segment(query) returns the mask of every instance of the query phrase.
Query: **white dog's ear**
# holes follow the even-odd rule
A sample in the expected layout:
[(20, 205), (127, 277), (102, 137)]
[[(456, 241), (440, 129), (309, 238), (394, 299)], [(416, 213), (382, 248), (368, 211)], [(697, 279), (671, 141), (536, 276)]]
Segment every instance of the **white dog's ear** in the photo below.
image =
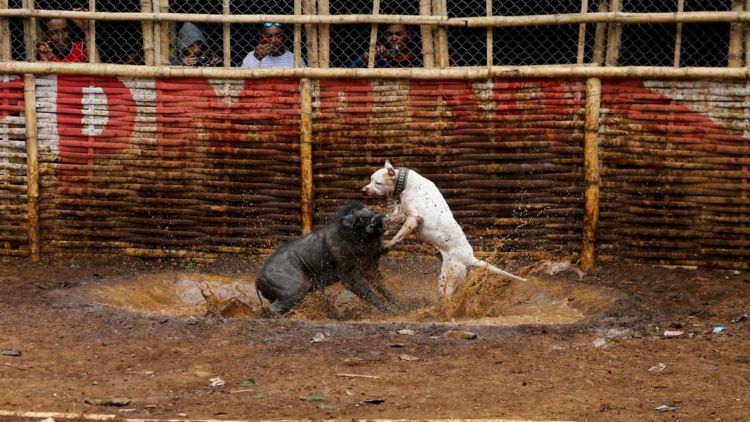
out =
[(395, 176), (395, 170), (393, 166), (391, 164), (389, 160), (386, 160), (385, 165), (386, 166), (384, 166), (390, 176)]

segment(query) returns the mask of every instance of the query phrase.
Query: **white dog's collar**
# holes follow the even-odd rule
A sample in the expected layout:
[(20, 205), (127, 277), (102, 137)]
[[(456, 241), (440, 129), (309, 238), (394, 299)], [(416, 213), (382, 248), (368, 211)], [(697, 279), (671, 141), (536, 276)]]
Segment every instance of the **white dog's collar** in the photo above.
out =
[(409, 170), (408, 168), (402, 168), (404, 167), (398, 169), (397, 179), (394, 190), (393, 195), (396, 200), (399, 200), (401, 194), (405, 188)]

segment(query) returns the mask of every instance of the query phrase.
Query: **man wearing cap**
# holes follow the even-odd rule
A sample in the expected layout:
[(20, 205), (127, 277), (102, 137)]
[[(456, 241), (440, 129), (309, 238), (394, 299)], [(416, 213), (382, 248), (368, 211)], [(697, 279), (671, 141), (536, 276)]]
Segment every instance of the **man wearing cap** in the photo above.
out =
[[(242, 67), (267, 67), (290, 68), (294, 67), (294, 54), (286, 48), (285, 44), (286, 40), (283, 25), (279, 23), (266, 22), (261, 26), (259, 43), (253, 51), (249, 52), (242, 62)], [(303, 58), (300, 63), (301, 68), (306, 66)]]

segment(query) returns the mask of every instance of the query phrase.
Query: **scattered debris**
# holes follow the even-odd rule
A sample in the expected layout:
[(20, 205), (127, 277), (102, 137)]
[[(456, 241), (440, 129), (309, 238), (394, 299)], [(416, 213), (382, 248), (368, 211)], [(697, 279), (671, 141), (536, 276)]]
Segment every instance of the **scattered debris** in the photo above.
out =
[(40, 422), (55, 422), (55, 419), (51, 418), (53, 417), (48, 417), (39, 421)]
[(375, 399), (370, 399), (364, 400), (360, 403), (368, 404), (372, 404), (377, 405), (381, 404), (385, 402), (385, 399), (379, 398)]
[(406, 354), (400, 354), (399, 357), (400, 360), (409, 361), (418, 361), (419, 359), (418, 357)]
[(29, 368), (26, 366), (22, 366), (5, 362), (0, 362), (0, 365), (2, 365), (15, 368), (21, 370), (25, 370)]
[(452, 330), (445, 333), (446, 337), (453, 338), (464, 339), (469, 340), (473, 340), (478, 338), (478, 334), (469, 331), (453, 330)]
[(664, 338), (676, 338), (681, 336), (685, 334), (685, 332), (681, 330), (665, 330), (663, 334)]
[(125, 413), (130, 413), (135, 412), (139, 409), (135, 408), (128, 408), (124, 409), (118, 409), (118, 412)]
[(718, 334), (724, 331), (725, 329), (725, 327), (720, 325), (718, 325), (714, 327), (712, 331), (713, 334)]
[(659, 412), (667, 412), (671, 411), (672, 412), (676, 411), (677, 408), (674, 406), (670, 406), (665, 404), (661, 404), (661, 405), (655, 407), (655, 410)]
[(306, 396), (300, 397), (301, 400), (308, 401), (324, 401), (326, 400), (325, 397), (317, 395), (310, 395)]
[(87, 404), (101, 406), (110, 406), (119, 407), (126, 406), (130, 404), (131, 400), (126, 398), (121, 398), (99, 399), (90, 399), (86, 398), (83, 403)]
[(240, 386), (245, 387), (252, 387), (256, 386), (256, 383), (254, 379), (252, 378), (247, 378), (240, 383)]
[(416, 334), (416, 333), (414, 330), (410, 329), (401, 329), (397, 331), (398, 334), (403, 335), (407, 335), (412, 336)]
[(217, 387), (225, 385), (225, 381), (220, 377), (214, 377), (209, 380), (210, 382), (210, 386), (213, 387)]
[(396, 348), (402, 348), (406, 346), (406, 344), (404, 343), (393, 343), (389, 344), (389, 347)]
[(748, 318), (747, 312), (743, 314), (736, 317), (731, 320), (732, 323), (735, 323), (747, 320)]
[(326, 332), (319, 332), (314, 335), (310, 341), (310, 342), (314, 343), (318, 343), (323, 341), (328, 337), (330, 336), (330, 333)]
[(335, 410), (337, 407), (334, 405), (333, 404), (324, 402), (325, 403), (320, 403), (318, 407), (321, 409), (326, 410)]
[(22, 353), (20, 351), (13, 349), (8, 349), (0, 351), (0, 355), (10, 356), (14, 357), (18, 357), (22, 356)]
[(653, 366), (648, 369), (648, 372), (652, 373), (656, 373), (661, 372), (665, 369), (666, 369), (667, 365), (665, 363), (661, 362), (656, 365)]
[(380, 379), (380, 377), (379, 376), (369, 375), (356, 374), (346, 373), (337, 373), (336, 376), (342, 377), (361, 378), (376, 379)]
[(600, 348), (605, 346), (607, 344), (607, 340), (604, 338), (600, 338), (602, 337), (598, 338), (592, 342), (592, 346), (596, 348)]
[(560, 351), (566, 350), (570, 348), (566, 345), (561, 345), (555, 344), (550, 347), (551, 350)]

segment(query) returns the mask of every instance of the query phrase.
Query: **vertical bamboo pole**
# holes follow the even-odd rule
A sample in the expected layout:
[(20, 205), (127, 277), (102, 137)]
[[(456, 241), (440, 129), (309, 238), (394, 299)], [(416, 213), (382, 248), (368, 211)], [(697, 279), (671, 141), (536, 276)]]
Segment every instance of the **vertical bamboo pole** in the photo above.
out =
[[(153, 30), (154, 52), (154, 64), (158, 65), (167, 64), (162, 62), (162, 59), (161, 29), (163, 27), (159, 21), (153, 21)], [(158, 14), (160, 11), (160, 0), (152, 0), (152, 6), (153, 12)]]
[[(36, 61), (36, 53), (37, 33), (38, 29), (37, 24), (37, 19), (33, 17), (30, 17), (23, 20), (26, 61)], [(33, 11), (35, 10), (34, 0), (23, 0), (22, 3), (23, 8)]]
[[(673, 67), (680, 67), (681, 59), (681, 51), (682, 39), (683, 25), (681, 22), (676, 24), (675, 50), (674, 55)], [(684, 0), (678, 0), (677, 11), (679, 13), (684, 11)]]
[[(577, 53), (577, 64), (581, 65), (584, 63), (585, 51), (586, 24), (580, 24), (579, 27), (578, 48)], [(588, 13), (588, 0), (582, 0), (581, 5), (581, 13), (584, 14)]]
[[(429, 25), (421, 25), (420, 28), (424, 68), (430, 68), (434, 67), (435, 60), (434, 55), (433, 27)], [(425, 16), (429, 16), (432, 14), (431, 7), (431, 0), (420, 0), (420, 15)]]
[[(231, 28), (230, 23), (223, 23), (223, 59), (224, 67), (231, 67)], [(230, 0), (223, 0), (223, 14), (226, 16), (230, 15)]]
[[(596, 65), (602, 65), (604, 62), (605, 34), (607, 27), (607, 23), (597, 23), (595, 29), (594, 49), (593, 52), (592, 63)], [(608, 12), (608, 0), (600, 0), (599, 5), (598, 12), (604, 13)]]
[(40, 258), (40, 253), (39, 240), (40, 236), (39, 229), (39, 172), (38, 149), (37, 124), (35, 88), (35, 76), (32, 74), (24, 74), (24, 110), (26, 125), (27, 180), (28, 218), (28, 233), (30, 252), (32, 261), (38, 261)]
[[(494, 63), (494, 56), (493, 49), (494, 45), (493, 34), (494, 27), (489, 26), (491, 27), (487, 27), (486, 42), (486, 55), (487, 59), (486, 62), (488, 67), (492, 67)], [(486, 0), (485, 6), (486, 8), (486, 17), (493, 17), (493, 0)]]
[[(98, 54), (96, 53), (98, 50), (96, 46), (96, 33), (95, 29), (96, 25), (96, 20), (91, 19), (87, 21), (88, 31), (86, 35), (86, 46), (88, 53), (89, 63), (96, 63)], [(89, 12), (96, 12), (96, 0), (89, 0)]]
[(586, 83), (584, 151), (585, 209), (584, 224), (582, 240), (581, 265), (583, 271), (587, 271), (594, 265), (595, 237), (599, 216), (599, 202), (601, 181), (599, 167), (598, 138), (600, 105), (601, 101), (601, 80), (597, 78), (589, 78)]
[[(159, 24), (160, 28), (160, 38), (158, 39), (160, 44), (161, 64), (168, 64), (170, 60), (170, 40), (171, 34), (175, 32), (173, 29), (175, 28), (175, 22), (162, 22)], [(169, 0), (157, 0), (159, 3), (159, 11), (163, 13), (169, 13)]]
[[(438, 26), (436, 29), (436, 46), (435, 61), (437, 67), (443, 68), (448, 66), (448, 51), (447, 28), (443, 26)], [(433, 0), (432, 7), (433, 5), (433, 15), (441, 16), (445, 17), (447, 14), (447, 6), (445, 0)]]
[[(301, 37), (302, 33), (300, 24), (294, 24), (293, 46), (294, 50), (293, 52), (294, 56), (294, 67), (296, 68), (300, 67), (302, 55), (302, 46)], [(300, 16), (302, 11), (301, 0), (294, 0), (294, 16)]]
[[(443, 26), (444, 27), (440, 27), (440, 41), (441, 45), (440, 47), (441, 51), (440, 56), (440, 67), (444, 68), (450, 65), (449, 55), (448, 40), (448, 28)], [(447, 17), (448, 13), (447, 0), (441, 0), (441, 16)]]
[[(305, 24), (305, 29), (307, 44), (308, 62), (311, 67), (319, 67), (318, 36), (317, 25), (309, 24)], [(303, 11), (305, 15), (315, 15), (315, 0), (302, 0)]]
[[(11, 46), (10, 21), (8, 17), (2, 17), (0, 20), (0, 30), (2, 38), (2, 45), (0, 48), (0, 60), (5, 61), (10, 61), (12, 57)], [(2, 0), (2, 8), (7, 9), (9, 4), (9, 0)]]
[[(620, 44), (621, 39), (622, 23), (609, 24), (608, 31), (607, 43), (606, 66), (617, 66), (618, 64)], [(611, 0), (610, 12), (620, 12), (621, 8), (620, 0)]]
[[(368, 68), (373, 68), (376, 60), (376, 48), (378, 36), (378, 24), (376, 23), (371, 24), (371, 29), (369, 45), (368, 54)], [(380, 0), (373, 0), (373, 8), (372, 13), (374, 17), (380, 14)]]
[[(141, 24), (143, 37), (144, 53), (144, 64), (151, 66), (155, 65), (154, 36), (154, 21), (143, 21)], [(151, 0), (141, 0), (141, 13), (151, 13), (153, 9)]]
[[(319, 66), (323, 68), (329, 68), (330, 40), (330, 24), (321, 24), (319, 30), (319, 51), (320, 57)], [(318, 0), (318, 15), (329, 15), (329, 0)]]
[(312, 81), (308, 78), (302, 78), (300, 82), (301, 117), (300, 148), (301, 172), (301, 219), (302, 225), (301, 230), (303, 235), (309, 234), (312, 230), (313, 220), (313, 214), (312, 210), (313, 202), (313, 183), (312, 160)]
[[(743, 23), (737, 22), (730, 24), (730, 35), (728, 51), (728, 67), (738, 67), (742, 66)], [(733, 12), (741, 13), (744, 9), (744, 0), (733, 0), (731, 8)]]

